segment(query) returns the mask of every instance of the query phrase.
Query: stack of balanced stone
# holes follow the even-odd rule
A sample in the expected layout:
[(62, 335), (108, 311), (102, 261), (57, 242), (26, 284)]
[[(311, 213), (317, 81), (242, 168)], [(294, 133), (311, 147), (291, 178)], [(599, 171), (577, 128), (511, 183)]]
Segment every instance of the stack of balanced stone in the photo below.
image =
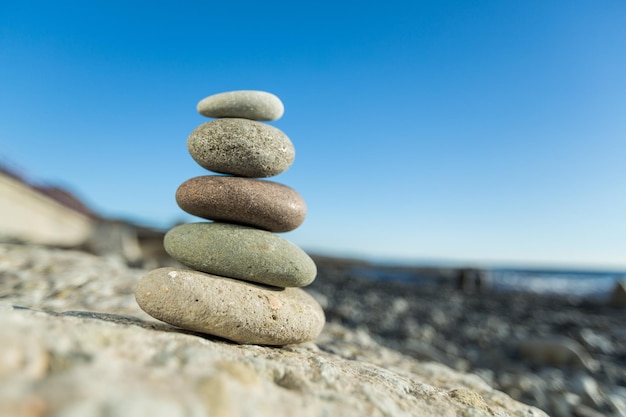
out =
[(240, 343), (283, 345), (313, 340), (320, 334), (325, 322), (323, 310), (313, 298), (300, 288), (314, 281), (317, 271), (314, 262), (302, 249), (275, 234), (294, 230), (303, 222), (306, 212), (305, 202), (296, 191), (279, 183), (258, 179), (277, 175), (290, 168), (295, 156), (293, 144), (281, 130), (260, 121), (278, 120), (285, 109), (276, 95), (260, 91), (234, 91), (206, 97), (198, 105), (199, 114), (217, 119), (203, 124), (193, 131), (187, 141), (188, 150), (195, 161), (207, 170), (226, 175), (209, 175), (192, 178), (183, 183), (176, 192), (176, 200), (180, 208), (191, 214), (212, 221), (178, 225), (166, 233), (163, 246), (172, 257), (191, 269), (161, 268), (152, 271), (140, 280), (135, 293), (136, 300), (142, 309), (155, 318), (179, 327), (220, 337)]

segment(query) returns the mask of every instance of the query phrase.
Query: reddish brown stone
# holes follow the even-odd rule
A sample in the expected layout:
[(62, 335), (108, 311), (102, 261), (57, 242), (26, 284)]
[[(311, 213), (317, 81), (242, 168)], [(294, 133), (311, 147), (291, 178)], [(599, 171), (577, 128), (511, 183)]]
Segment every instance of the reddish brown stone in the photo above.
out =
[(293, 230), (303, 222), (306, 214), (306, 206), (301, 196), (291, 188), (275, 182), (247, 178), (226, 176), (200, 176), (188, 180), (179, 187), (176, 193), (176, 200), (180, 208), (191, 214), (205, 219), (242, 224), (278, 233)]

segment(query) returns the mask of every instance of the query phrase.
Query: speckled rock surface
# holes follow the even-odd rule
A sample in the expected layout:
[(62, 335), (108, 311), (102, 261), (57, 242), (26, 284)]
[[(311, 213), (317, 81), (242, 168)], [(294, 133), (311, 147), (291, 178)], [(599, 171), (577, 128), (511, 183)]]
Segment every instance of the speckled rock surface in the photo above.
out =
[(234, 91), (221, 93), (209, 96), (203, 99), (198, 103), (197, 108), (198, 112), (206, 117), (219, 118), (242, 118), (261, 121), (271, 121), (279, 119), (284, 114), (284, 105), (278, 97), (268, 92), (251, 90)]
[[(379, 345), (364, 331), (350, 330), (336, 323), (327, 324), (317, 341), (279, 348), (234, 344), (221, 339), (177, 328), (152, 319), (134, 303), (133, 289), (145, 271), (126, 268), (115, 262), (78, 252), (17, 245), (0, 245), (0, 417), (100, 417), (104, 416), (197, 417), (369, 416), (378, 417), (435, 416), (546, 417), (545, 413), (523, 404), (492, 388), (479, 377), (459, 372), (437, 363), (419, 361)], [(19, 304), (23, 308), (14, 309), (11, 304)]]
[(478, 377), (459, 373), (437, 363), (421, 363), (379, 346), (364, 333), (351, 332), (339, 326), (331, 325), (319, 345), (308, 343), (277, 348), (254, 345), (238, 345), (160, 324), (120, 315), (74, 311), (61, 314), (34, 310), (14, 309), (0, 304), (0, 358), (0, 415), (9, 417), (112, 417), (135, 416), (166, 417), (288, 417), (340, 416), (349, 417), (432, 417), (548, 417), (545, 413), (515, 401), (506, 395), (492, 389)]
[(197, 163), (206, 169), (215, 172), (247, 177), (254, 177), (261, 178), (275, 176), (287, 170), (293, 163), (295, 156), (295, 149), (290, 139), (280, 130), (267, 124), (240, 118), (220, 119), (205, 123), (196, 128), (190, 135), (187, 141), (187, 146), (190, 154)]
[(240, 343), (251, 344), (282, 345), (298, 343), (314, 340), (322, 330), (325, 320), (323, 310), (314, 299), (300, 288), (288, 288), (284, 289), (265, 286), (188, 270), (169, 268), (160, 268), (150, 272), (139, 282), (135, 294), (137, 302), (142, 309), (153, 317), (173, 325), (187, 329), (225, 338)]
[(211, 220), (237, 223), (251, 226), (277, 233), (290, 231), (295, 229), (302, 224), (306, 215), (306, 205), (301, 196), (291, 188), (275, 182), (240, 177), (222, 176), (202, 176), (187, 180), (179, 187), (176, 193), (176, 200), (180, 208), (193, 215)]
[(216, 275), (281, 287), (301, 287), (310, 284), (315, 278), (317, 272), (315, 264), (305, 252), (294, 244), (272, 233), (254, 228), (232, 224), (203, 222), (178, 225), (166, 233), (164, 241), (165, 250), (176, 260), (196, 270)]

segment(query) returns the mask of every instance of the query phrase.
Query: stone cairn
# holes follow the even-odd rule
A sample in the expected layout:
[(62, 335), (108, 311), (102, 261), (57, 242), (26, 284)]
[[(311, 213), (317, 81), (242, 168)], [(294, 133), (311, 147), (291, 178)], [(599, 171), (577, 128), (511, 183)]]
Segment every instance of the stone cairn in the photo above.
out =
[(191, 214), (212, 221), (178, 225), (166, 233), (163, 246), (173, 258), (191, 269), (160, 268), (150, 272), (140, 280), (135, 293), (136, 300), (142, 309), (155, 318), (179, 327), (247, 344), (284, 345), (314, 340), (322, 330), (325, 320), (323, 310), (313, 298), (300, 288), (314, 281), (317, 271), (314, 262), (302, 249), (275, 234), (294, 230), (303, 222), (306, 212), (305, 202), (296, 191), (279, 183), (258, 179), (277, 175), (290, 168), (295, 156), (293, 144), (281, 130), (260, 121), (278, 120), (285, 110), (279, 98), (272, 94), (260, 91), (233, 91), (210, 96), (200, 101), (197, 107), (200, 114), (217, 119), (200, 125), (192, 132), (187, 141), (188, 150), (195, 161), (207, 170), (226, 175), (211, 175), (196, 177), (185, 181), (176, 191), (176, 200), (180, 208)]

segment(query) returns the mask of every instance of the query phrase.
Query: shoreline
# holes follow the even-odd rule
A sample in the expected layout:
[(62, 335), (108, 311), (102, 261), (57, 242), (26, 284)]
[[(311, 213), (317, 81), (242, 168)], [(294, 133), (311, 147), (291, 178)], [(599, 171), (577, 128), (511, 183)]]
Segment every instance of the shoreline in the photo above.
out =
[(366, 331), (378, 342), (419, 360), (440, 362), (459, 370), (477, 374), (494, 386), (518, 400), (537, 406), (553, 416), (566, 416), (573, 407), (587, 407), (602, 415), (618, 416), (626, 410), (616, 411), (616, 407), (626, 406), (626, 331), (622, 330), (624, 309), (607, 305), (604, 300), (518, 291), (497, 291), (487, 288), (459, 288), (453, 279), (432, 279), (428, 286), (404, 281), (374, 280), (355, 273), (350, 262), (334, 262), (323, 259), (315, 259), (318, 266), (318, 277), (308, 289), (323, 305), (329, 322), (337, 322), (347, 327)]
[(613, 291), (618, 283), (626, 283), (626, 272), (603, 270), (525, 268), (507, 267), (417, 266), (385, 264), (350, 258), (335, 258), (311, 255), (317, 264), (341, 269), (350, 275), (374, 281), (404, 282), (416, 285), (448, 285), (468, 291), (485, 291), (501, 293), (525, 293), (568, 298), (579, 301), (608, 302)]

